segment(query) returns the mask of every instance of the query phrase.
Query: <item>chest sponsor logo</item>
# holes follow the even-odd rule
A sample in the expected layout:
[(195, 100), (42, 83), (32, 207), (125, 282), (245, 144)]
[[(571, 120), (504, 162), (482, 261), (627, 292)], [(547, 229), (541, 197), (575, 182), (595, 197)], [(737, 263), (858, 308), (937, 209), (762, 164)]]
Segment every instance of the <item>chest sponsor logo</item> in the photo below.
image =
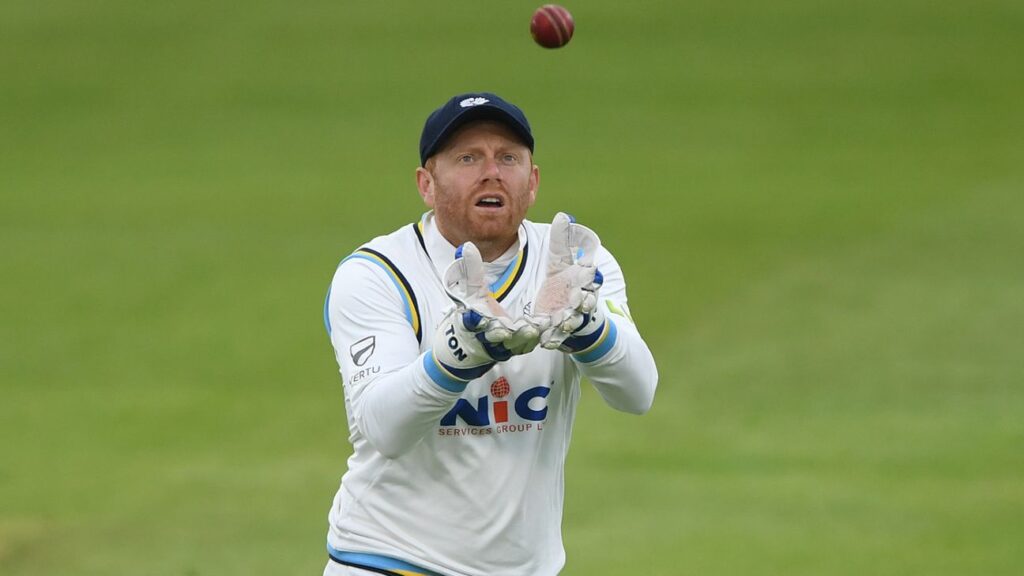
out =
[(548, 413), (547, 398), (551, 391), (551, 385), (533, 387), (513, 394), (511, 385), (505, 377), (500, 377), (491, 383), (489, 395), (474, 399), (460, 398), (453, 407), (440, 421), (439, 436), (483, 435), (542, 430)]
[(371, 335), (356, 342), (350, 346), (350, 355), (353, 362), (356, 366), (363, 366), (373, 354), (375, 350), (375, 336)]

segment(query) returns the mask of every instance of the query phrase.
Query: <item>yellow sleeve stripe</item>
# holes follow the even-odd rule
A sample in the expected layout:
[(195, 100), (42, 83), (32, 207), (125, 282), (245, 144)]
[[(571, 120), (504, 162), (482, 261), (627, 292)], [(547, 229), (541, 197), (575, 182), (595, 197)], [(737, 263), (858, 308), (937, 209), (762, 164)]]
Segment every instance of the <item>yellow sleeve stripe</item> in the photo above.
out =
[(500, 302), (511, 290), (511, 289), (522, 275), (528, 255), (528, 246), (524, 245), (522, 250), (518, 253), (515, 259), (506, 269), (500, 278), (490, 286), (491, 294), (494, 298)]

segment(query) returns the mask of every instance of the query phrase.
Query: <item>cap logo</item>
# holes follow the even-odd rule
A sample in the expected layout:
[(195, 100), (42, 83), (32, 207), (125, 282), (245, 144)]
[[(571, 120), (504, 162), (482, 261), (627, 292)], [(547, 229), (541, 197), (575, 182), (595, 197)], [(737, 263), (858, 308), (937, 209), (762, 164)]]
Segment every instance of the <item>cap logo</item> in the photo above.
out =
[(481, 105), (490, 101), (486, 98), (480, 97), (471, 97), (463, 100), (459, 103), (461, 108), (466, 108)]

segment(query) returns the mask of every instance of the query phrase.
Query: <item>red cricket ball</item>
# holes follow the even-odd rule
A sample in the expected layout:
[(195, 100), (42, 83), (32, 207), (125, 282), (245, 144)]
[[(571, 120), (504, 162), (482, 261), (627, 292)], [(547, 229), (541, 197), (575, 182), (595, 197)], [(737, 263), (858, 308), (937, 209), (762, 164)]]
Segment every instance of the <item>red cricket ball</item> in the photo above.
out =
[(558, 48), (567, 44), (572, 37), (574, 30), (574, 20), (571, 14), (564, 7), (554, 4), (547, 4), (538, 8), (533, 14), (530, 25), (531, 33), (536, 43), (545, 48)]

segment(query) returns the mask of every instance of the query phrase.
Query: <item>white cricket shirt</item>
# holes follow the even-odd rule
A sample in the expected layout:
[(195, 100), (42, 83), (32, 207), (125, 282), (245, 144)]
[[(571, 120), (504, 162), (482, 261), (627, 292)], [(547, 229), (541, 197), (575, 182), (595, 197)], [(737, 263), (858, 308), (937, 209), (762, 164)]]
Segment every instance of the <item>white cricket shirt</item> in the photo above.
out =
[[(440, 280), (456, 251), (437, 231), (430, 211), (420, 221), (369, 242), (339, 264), (325, 304), (325, 319), (343, 380), (349, 438), (354, 450), (329, 514), (328, 547), (333, 555), (377, 567), (448, 576), (554, 576), (564, 565), (561, 525), (563, 502), (563, 467), (570, 442), (582, 375), (586, 375), (609, 406), (626, 412), (643, 413), (651, 406), (657, 382), (657, 371), (652, 355), (629, 318), (623, 273), (610, 253), (603, 247), (595, 260), (605, 279), (599, 297), (611, 329), (601, 345), (576, 357), (540, 348), (502, 363), (464, 386), (433, 378), (423, 366), (437, 327), (452, 305)], [(545, 275), (548, 225), (523, 221), (517, 243), (503, 256), (487, 266), (492, 292), (512, 317), (528, 311)]]

